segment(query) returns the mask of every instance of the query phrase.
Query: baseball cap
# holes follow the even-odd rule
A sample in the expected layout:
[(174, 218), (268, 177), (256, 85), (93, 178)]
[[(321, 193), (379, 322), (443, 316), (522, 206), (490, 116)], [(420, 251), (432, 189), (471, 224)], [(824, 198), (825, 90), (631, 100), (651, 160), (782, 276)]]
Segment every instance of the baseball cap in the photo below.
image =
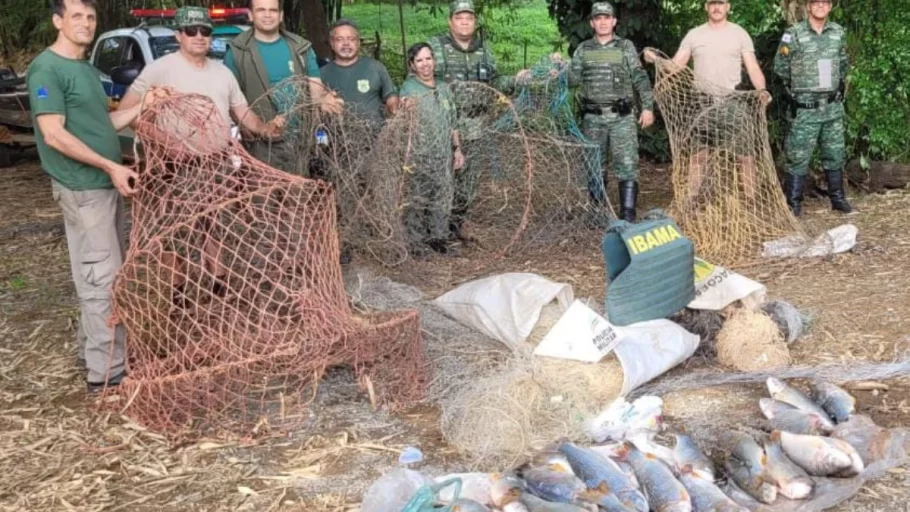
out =
[(614, 8), (610, 3), (606, 2), (597, 2), (592, 5), (592, 8), (590, 18), (592, 18), (599, 15), (614, 16)]
[(473, 1), (471, 0), (456, 0), (451, 2), (449, 12), (451, 16), (462, 12), (466, 12), (475, 13)]
[(177, 28), (181, 28), (191, 26), (203, 26), (213, 28), (213, 24), (208, 11), (206, 8), (193, 6), (181, 7), (177, 9), (175, 17)]

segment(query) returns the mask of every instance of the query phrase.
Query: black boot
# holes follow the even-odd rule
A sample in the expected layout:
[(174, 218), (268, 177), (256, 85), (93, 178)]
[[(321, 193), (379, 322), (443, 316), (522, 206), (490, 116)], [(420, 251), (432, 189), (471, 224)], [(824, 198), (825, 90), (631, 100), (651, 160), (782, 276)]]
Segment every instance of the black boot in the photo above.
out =
[(637, 197), (638, 193), (638, 183), (632, 179), (627, 181), (620, 181), (618, 184), (620, 207), (620, 218), (628, 222), (635, 222)]
[(784, 191), (787, 204), (790, 208), (794, 216), (798, 217), (801, 216), (801, 206), (803, 198), (804, 176), (800, 176), (788, 173), (787, 172), (785, 179), (785, 187)]
[(847, 214), (852, 213), (854, 210), (847, 200), (845, 195), (842, 170), (824, 170), (827, 181), (828, 196), (830, 200), (832, 209)]

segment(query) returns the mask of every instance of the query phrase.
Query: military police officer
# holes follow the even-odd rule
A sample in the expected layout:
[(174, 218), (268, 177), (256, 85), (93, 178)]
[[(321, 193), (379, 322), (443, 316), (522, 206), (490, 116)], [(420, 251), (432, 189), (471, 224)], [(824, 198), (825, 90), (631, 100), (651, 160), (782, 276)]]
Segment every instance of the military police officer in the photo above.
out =
[[(573, 55), (569, 75), (570, 85), (580, 84), (584, 135), (601, 146), (605, 162), (607, 150), (612, 155), (614, 171), (618, 180), (620, 217), (630, 222), (635, 220), (638, 186), (639, 149), (636, 122), (634, 92), (638, 93), (642, 111), (637, 121), (644, 129), (654, 123), (653, 100), (650, 81), (642, 66), (633, 43), (613, 34), (617, 22), (613, 6), (606, 2), (593, 3), (590, 21), (595, 36), (581, 43)], [(606, 169), (604, 171), (603, 186), (594, 179), (589, 180), (589, 190), (595, 201), (603, 202), (605, 198)]]
[[(473, 0), (455, 0), (450, 3), (449, 16), (449, 32), (428, 40), (436, 61), (435, 77), (448, 83), (463, 81), (469, 81), (486, 83), (504, 92), (510, 91), (517, 81), (524, 81), (530, 78), (530, 73), (527, 69), (520, 72), (514, 77), (498, 75), (495, 59), (489, 47), (483, 39), (475, 36), (477, 22)], [(459, 122), (465, 145), (465, 166), (455, 175), (455, 196), (452, 214), (452, 231), (454, 236), (463, 239), (461, 228), (468, 211), (475, 197), (481, 169), (478, 164), (479, 154), (485, 147), (477, 142), (482, 136), (479, 117), (487, 104), (464, 104), (472, 98), (459, 98), (460, 113)]]
[(793, 119), (785, 148), (787, 160), (785, 193), (788, 204), (796, 217), (800, 215), (804, 181), (815, 147), (820, 143), (821, 162), (825, 173), (832, 209), (847, 213), (854, 211), (844, 195), (843, 170), (845, 158), (843, 97), (848, 69), (848, 59), (845, 49), (846, 37), (842, 26), (826, 20), (832, 8), (832, 0), (808, 0), (808, 19), (789, 28), (783, 35), (774, 63), (775, 73), (781, 77), (790, 91)]

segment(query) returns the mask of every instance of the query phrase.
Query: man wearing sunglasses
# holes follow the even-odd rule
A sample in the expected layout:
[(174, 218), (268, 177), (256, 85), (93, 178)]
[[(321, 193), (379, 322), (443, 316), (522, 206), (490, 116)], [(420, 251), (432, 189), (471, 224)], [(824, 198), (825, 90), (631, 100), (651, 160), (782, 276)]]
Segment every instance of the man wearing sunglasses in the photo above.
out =
[(848, 214), (854, 211), (844, 195), (843, 168), (845, 160), (844, 123), (844, 109), (843, 102), (849, 63), (845, 47), (846, 35), (842, 26), (827, 20), (832, 8), (832, 0), (809, 0), (807, 19), (789, 28), (782, 37), (774, 63), (774, 72), (782, 78), (790, 93), (792, 122), (785, 146), (787, 160), (785, 186), (786, 200), (794, 215), (800, 216), (803, 196), (803, 185), (816, 146), (820, 144), (821, 162), (827, 181), (827, 190), (832, 209)]
[(278, 136), (283, 128), (284, 118), (277, 117), (266, 123), (250, 108), (234, 75), (222, 63), (207, 57), (211, 46), (213, 25), (207, 9), (200, 7), (180, 7), (176, 13), (177, 39), (180, 47), (179, 51), (166, 55), (146, 66), (130, 87), (120, 103), (120, 109), (126, 109), (140, 103), (144, 95), (151, 87), (160, 86), (169, 87), (179, 93), (192, 93), (206, 96), (211, 99), (224, 122), (224, 140), (230, 138), (229, 123), (231, 116), (245, 129), (259, 136), (268, 138)]

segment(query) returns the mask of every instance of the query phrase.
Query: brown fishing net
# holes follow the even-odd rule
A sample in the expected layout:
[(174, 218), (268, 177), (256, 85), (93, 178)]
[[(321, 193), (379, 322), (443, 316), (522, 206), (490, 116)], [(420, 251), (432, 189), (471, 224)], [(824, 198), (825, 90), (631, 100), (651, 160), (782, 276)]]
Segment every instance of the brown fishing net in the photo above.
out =
[(327, 366), (350, 365), (373, 398), (394, 408), (422, 398), (429, 378), (416, 310), (355, 316), (349, 307), (341, 276), (334, 193), (330, 184), (277, 171), (256, 160), (227, 136), (228, 130), (207, 98), (196, 95), (175, 95), (150, 106), (140, 117), (136, 133), (143, 143), (145, 166), (132, 208), (133, 224), (130, 249), (114, 287), (115, 317), (128, 331), (128, 377), (119, 388), (124, 412), (152, 429), (175, 435), (198, 435), (215, 429), (244, 434), (267, 426), (276, 427), (301, 419), (299, 405), (309, 402)]
[[(435, 242), (452, 237), (456, 230), (482, 251), (496, 256), (535, 243), (550, 243), (571, 236), (601, 236), (599, 231), (588, 232), (585, 228), (605, 226), (612, 214), (609, 204), (592, 203), (588, 190), (589, 175), (600, 181), (599, 149), (571, 133), (563, 120), (569, 117), (565, 75), (551, 75), (542, 70), (536, 78), (509, 97), (482, 83), (459, 83), (448, 86), (451, 94), (432, 93), (412, 98), (410, 107), (401, 107), (397, 115), (380, 123), (368, 121), (348, 104), (341, 115), (327, 114), (299, 99), (287, 112), (288, 126), (283, 141), (292, 141), (294, 161), (307, 163), (289, 171), (332, 182), (336, 190), (339, 230), (343, 246), (387, 265), (398, 265), (414, 257), (428, 256)], [(452, 130), (459, 130), (466, 165), (455, 170), (452, 155)], [(290, 79), (274, 89), (297, 90), (296, 97), (304, 97), (306, 84)], [(272, 150), (266, 160), (280, 168), (282, 151)], [(453, 102), (450, 114), (439, 108), (442, 101)]]
[(668, 130), (673, 156), (672, 179), (674, 194), (670, 212), (686, 234), (695, 244), (700, 257), (730, 266), (756, 260), (761, 253), (762, 242), (802, 232), (787, 206), (776, 173), (767, 133), (766, 109), (757, 91), (727, 91), (696, 79), (691, 67), (682, 68), (664, 57), (656, 61), (656, 79), (654, 94)]

